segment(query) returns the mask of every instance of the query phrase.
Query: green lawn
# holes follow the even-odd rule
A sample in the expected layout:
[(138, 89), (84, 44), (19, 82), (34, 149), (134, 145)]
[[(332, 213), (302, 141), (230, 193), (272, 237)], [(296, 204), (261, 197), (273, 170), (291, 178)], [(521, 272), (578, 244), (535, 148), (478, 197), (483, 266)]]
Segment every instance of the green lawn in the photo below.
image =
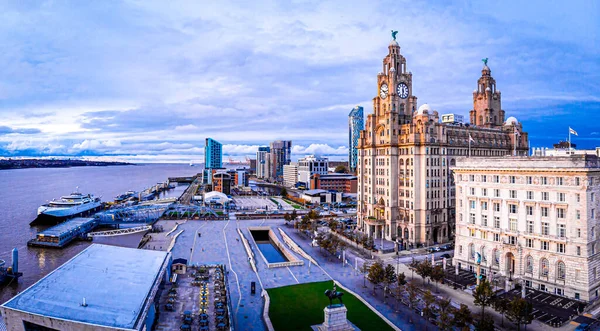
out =
[[(277, 288), (267, 289), (270, 299), (269, 315), (275, 330), (311, 330), (311, 325), (322, 324), (324, 320), (324, 309), (329, 303), (329, 299), (324, 295), (325, 289), (332, 289), (332, 281), (326, 281), (324, 282), (319, 282), (295, 285)], [(364, 331), (373, 330), (381, 331), (386, 330), (393, 330), (390, 326), (358, 299), (349, 293), (340, 290), (344, 292), (343, 301), (348, 310), (347, 317), (350, 321), (360, 329)]]

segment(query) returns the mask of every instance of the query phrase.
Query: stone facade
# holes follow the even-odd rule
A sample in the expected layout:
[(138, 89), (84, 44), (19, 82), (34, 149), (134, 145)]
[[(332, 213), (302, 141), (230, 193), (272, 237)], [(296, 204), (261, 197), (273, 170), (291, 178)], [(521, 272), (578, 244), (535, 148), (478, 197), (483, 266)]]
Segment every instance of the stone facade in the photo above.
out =
[(325, 320), (323, 324), (318, 326), (317, 329), (320, 331), (354, 331), (355, 327), (347, 321), (347, 310), (345, 306), (341, 305), (342, 306), (329, 307), (325, 307), (324, 312)]
[(499, 286), (511, 287), (523, 282), (526, 286), (581, 300), (589, 301), (597, 299), (600, 285), (600, 252), (598, 219), (600, 190), (600, 160), (594, 155), (577, 155), (568, 157), (511, 157), (482, 159), (472, 158), (461, 158), (452, 169), (455, 177), (457, 214), (455, 255), (454, 261), (461, 269), (477, 270), (477, 252), (481, 257), (481, 272)]
[(365, 130), (361, 132), (358, 149), (357, 175), (358, 179), (358, 225), (360, 230), (375, 238), (383, 236), (389, 240), (397, 240), (403, 244), (430, 244), (447, 241), (451, 238), (454, 227), (454, 186), (449, 168), (458, 156), (489, 157), (515, 154), (526, 155), (528, 150), (528, 135), (523, 131), (522, 126), (513, 116), (504, 122), (504, 112), (501, 108), (500, 92), (496, 90), (496, 84), (487, 65), (483, 68), (481, 77), (478, 82), (478, 88), (473, 95), (473, 118), (482, 118), (482, 125), (471, 125), (459, 123), (440, 123), (439, 113), (425, 104), (417, 108), (417, 99), (412, 90), (412, 73), (407, 71), (406, 60), (401, 54), (399, 45), (393, 40), (388, 48), (388, 55), (384, 58), (382, 71), (377, 76), (377, 95), (373, 100), (374, 113), (367, 116)]

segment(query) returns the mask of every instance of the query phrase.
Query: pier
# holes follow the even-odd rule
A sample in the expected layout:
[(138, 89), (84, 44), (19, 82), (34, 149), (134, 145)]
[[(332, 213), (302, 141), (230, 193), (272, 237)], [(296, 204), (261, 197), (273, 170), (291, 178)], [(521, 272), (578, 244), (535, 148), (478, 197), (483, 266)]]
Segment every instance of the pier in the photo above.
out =
[(35, 238), (27, 242), (28, 246), (49, 247), (62, 248), (72, 241), (78, 238), (84, 238), (89, 231), (93, 230), (98, 224), (96, 218), (74, 218), (47, 229), (37, 234)]

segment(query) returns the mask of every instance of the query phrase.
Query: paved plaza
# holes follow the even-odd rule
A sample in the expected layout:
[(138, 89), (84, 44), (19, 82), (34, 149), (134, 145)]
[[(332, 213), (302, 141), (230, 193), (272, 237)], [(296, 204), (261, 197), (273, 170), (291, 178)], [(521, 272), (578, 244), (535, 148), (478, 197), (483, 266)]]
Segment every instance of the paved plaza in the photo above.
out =
[(270, 211), (279, 209), (278, 205), (272, 201), (269, 197), (260, 197), (252, 196), (250, 197), (234, 197), (233, 199), (235, 203), (238, 210), (251, 210), (262, 209)]

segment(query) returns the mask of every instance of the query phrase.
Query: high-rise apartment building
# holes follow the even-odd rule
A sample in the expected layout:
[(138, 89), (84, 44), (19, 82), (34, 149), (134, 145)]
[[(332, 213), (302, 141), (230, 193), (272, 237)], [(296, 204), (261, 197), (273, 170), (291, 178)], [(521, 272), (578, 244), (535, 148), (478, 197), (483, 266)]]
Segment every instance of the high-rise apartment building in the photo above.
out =
[(203, 184), (212, 184), (213, 175), (213, 169), (222, 169), (222, 144), (211, 138), (206, 138), (205, 141), (204, 156), (205, 154), (203, 177)]
[(457, 224), (454, 261), (463, 269), (479, 272), (501, 286), (511, 288), (518, 284), (559, 295), (587, 301), (598, 298), (600, 287), (600, 251), (598, 218), (600, 189), (600, 159), (595, 155), (573, 155), (560, 157), (530, 157), (460, 158), (453, 169), (456, 185)]
[(256, 172), (257, 178), (264, 179), (269, 179), (271, 176), (271, 171), (272, 167), (271, 164), (270, 149), (267, 145), (262, 147), (259, 147), (256, 156)]
[(365, 130), (361, 132), (358, 149), (357, 175), (359, 180), (358, 189), (358, 228), (372, 237), (399, 241), (405, 248), (407, 243), (411, 245), (429, 244), (448, 241), (452, 234), (455, 217), (454, 210), (454, 184), (449, 167), (454, 165), (456, 158), (460, 156), (485, 157), (517, 154), (526, 156), (528, 149), (528, 135), (524, 132), (520, 123), (513, 117), (506, 120), (500, 103), (501, 95), (486, 63), (483, 67), (473, 98), (472, 119), (477, 119), (470, 125), (459, 123), (440, 123), (439, 113), (423, 103), (417, 110), (417, 99), (412, 90), (413, 74), (407, 70), (406, 59), (400, 53), (400, 46), (393, 40), (388, 47), (388, 53), (383, 61), (382, 71), (377, 74), (377, 95), (373, 100), (374, 113), (367, 116)]
[(360, 136), (360, 131), (364, 130), (364, 124), (363, 107), (359, 106), (354, 107), (348, 115), (349, 127), (349, 140), (348, 144), (349, 152), (349, 160), (348, 164), (351, 172), (355, 173), (358, 157), (357, 152), (358, 144)]
[(283, 178), (283, 165), (291, 163), (291, 149), (292, 141), (274, 141), (270, 143), (271, 163), (272, 170), (271, 171), (271, 177), (280, 182)]
[(294, 187), (298, 181), (298, 164), (294, 162), (289, 163), (291, 164), (285, 165), (283, 167), (283, 182), (284, 186), (289, 187)]
[(309, 155), (305, 157), (298, 160), (298, 181), (304, 183), (308, 187), (310, 186), (310, 182), (311, 176), (315, 174), (324, 175), (328, 173), (328, 167), (329, 167), (327, 158), (318, 157), (314, 155)]
[(211, 138), (206, 138), (205, 149), (204, 151), (205, 155), (205, 168), (210, 169), (215, 169), (222, 168), (222, 144)]

